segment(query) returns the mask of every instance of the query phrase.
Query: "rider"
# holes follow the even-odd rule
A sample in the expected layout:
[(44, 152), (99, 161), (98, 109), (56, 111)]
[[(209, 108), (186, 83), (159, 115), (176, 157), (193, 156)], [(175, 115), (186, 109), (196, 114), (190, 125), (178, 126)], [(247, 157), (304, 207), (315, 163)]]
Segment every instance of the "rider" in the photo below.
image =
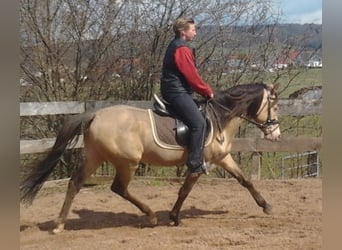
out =
[(196, 35), (196, 29), (194, 20), (181, 17), (173, 23), (173, 29), (175, 36), (173, 40), (168, 45), (163, 62), (161, 82), (161, 95), (171, 106), (176, 115), (189, 127), (190, 133), (190, 138), (188, 147), (188, 158), (186, 164), (190, 172), (195, 175), (206, 172), (203, 153), (206, 125), (206, 121), (204, 117), (198, 109), (197, 105), (192, 97), (194, 91), (206, 98), (213, 98), (214, 94), (210, 86), (202, 80), (197, 71), (193, 52), (188, 43), (193, 40)]

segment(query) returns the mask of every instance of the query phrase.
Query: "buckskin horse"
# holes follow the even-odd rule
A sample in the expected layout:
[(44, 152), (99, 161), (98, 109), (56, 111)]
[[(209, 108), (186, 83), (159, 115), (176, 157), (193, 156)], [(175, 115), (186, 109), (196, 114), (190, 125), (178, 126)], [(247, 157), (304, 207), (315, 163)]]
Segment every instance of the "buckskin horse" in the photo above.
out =
[[(157, 143), (154, 128), (149, 109), (142, 109), (124, 105), (115, 105), (90, 112), (90, 111), (74, 115), (66, 119), (56, 138), (55, 143), (47, 155), (22, 181), (20, 185), (20, 202), (26, 205), (31, 205), (38, 192), (56, 166), (67, 147), (72, 147), (79, 135), (83, 134), (84, 142), (84, 161), (81, 167), (74, 171), (69, 181), (65, 199), (58, 218), (53, 233), (58, 233), (64, 230), (64, 225), (73, 200), (83, 185), (85, 180), (105, 161), (110, 162), (115, 168), (115, 175), (111, 190), (136, 206), (146, 215), (152, 225), (157, 225), (157, 218), (155, 213), (146, 205), (128, 191), (128, 186), (140, 162), (162, 166), (178, 166), (184, 164), (187, 154), (186, 147), (177, 146), (173, 147), (164, 147)], [(207, 164), (223, 168), (236, 178), (241, 185), (246, 187), (258, 205), (263, 208), (264, 213), (269, 214), (272, 208), (244, 175), (230, 154), (233, 138), (241, 124), (246, 120), (254, 124), (263, 131), (265, 140), (277, 141), (280, 137), (280, 130), (278, 120), (278, 97), (276, 91), (277, 85), (258, 83), (249, 83), (235, 86), (217, 93), (215, 97), (206, 104), (207, 116), (211, 119), (212, 129), (211, 134), (208, 138), (204, 150), (204, 156)], [(197, 175), (187, 174), (178, 193), (178, 197), (170, 213), (170, 220), (176, 227), (180, 222), (179, 214), (183, 203), (201, 174)]]

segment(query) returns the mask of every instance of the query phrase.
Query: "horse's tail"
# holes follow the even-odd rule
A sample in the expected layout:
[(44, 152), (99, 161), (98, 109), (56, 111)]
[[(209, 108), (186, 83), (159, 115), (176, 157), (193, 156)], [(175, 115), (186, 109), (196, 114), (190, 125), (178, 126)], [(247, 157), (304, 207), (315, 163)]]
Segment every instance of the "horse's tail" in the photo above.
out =
[(27, 205), (31, 205), (35, 197), (42, 186), (56, 166), (59, 161), (65, 150), (69, 144), (72, 148), (77, 143), (80, 134), (83, 133), (83, 130), (87, 129), (94, 118), (95, 113), (90, 112), (86, 112), (81, 114), (75, 115), (66, 120), (63, 125), (57, 136), (56, 140), (52, 148), (44, 160), (39, 163), (36, 167), (32, 168), (25, 178), (23, 180), (20, 185), (20, 202), (21, 202)]

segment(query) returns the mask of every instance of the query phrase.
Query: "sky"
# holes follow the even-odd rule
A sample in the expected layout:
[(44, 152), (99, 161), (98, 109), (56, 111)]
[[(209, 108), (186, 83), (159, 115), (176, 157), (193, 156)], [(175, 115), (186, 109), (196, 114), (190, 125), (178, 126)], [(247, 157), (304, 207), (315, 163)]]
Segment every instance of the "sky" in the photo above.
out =
[(301, 24), (308, 23), (322, 24), (322, 0), (274, 0), (275, 6), (279, 8), (281, 15), (281, 23), (297, 23)]

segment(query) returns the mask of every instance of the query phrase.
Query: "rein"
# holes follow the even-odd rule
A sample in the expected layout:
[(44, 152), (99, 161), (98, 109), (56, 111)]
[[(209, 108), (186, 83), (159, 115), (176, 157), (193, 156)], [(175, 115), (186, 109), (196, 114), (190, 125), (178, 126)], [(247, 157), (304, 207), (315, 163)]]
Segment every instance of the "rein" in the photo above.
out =
[[(213, 112), (216, 122), (219, 132), (220, 136), (222, 133), (222, 128), (220, 123), (219, 120), (217, 113), (215, 109), (212, 104), (212, 101), (214, 100), (208, 99), (207, 101), (207, 105), (209, 105)], [(219, 143), (222, 144), (224, 141), (224, 137), (220, 138), (217, 138)]]

